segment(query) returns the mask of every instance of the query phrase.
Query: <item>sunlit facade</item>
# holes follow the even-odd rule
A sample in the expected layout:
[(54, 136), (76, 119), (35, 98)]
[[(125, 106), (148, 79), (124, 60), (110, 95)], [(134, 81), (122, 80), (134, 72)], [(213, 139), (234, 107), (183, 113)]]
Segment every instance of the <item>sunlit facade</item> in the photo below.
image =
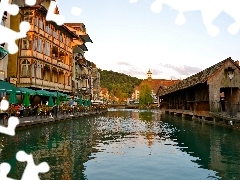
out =
[[(21, 21), (28, 21), (31, 27), (27, 34), (27, 37), (19, 40), (18, 43), (19, 51), (17, 55), (13, 55), (10, 60), (8, 66), (9, 67), (8, 76), (12, 77), (16, 76), (17, 80), (17, 87), (29, 87), (38, 89), (55, 90), (70, 93), (72, 92), (72, 40), (77, 37), (74, 33), (70, 31), (64, 26), (59, 26), (54, 22), (46, 20), (47, 9), (49, 5), (50, 1), (44, 1), (34, 6), (29, 6), (23, 5), (20, 9), (19, 15), (15, 17), (11, 17), (11, 21), (12, 29), (16, 29)], [(59, 14), (57, 7), (55, 13)]]
[(89, 51), (88, 50), (85, 44), (87, 42), (91, 42), (92, 44), (92, 41), (88, 34), (87, 34), (85, 25), (82, 23), (65, 23), (64, 25), (72, 32), (76, 34), (79, 37), (73, 40), (74, 47), (73, 48), (73, 68), (72, 73), (73, 91), (75, 95), (75, 97), (79, 98), (88, 99), (93, 99), (98, 96), (100, 87), (100, 76), (98, 70), (93, 62), (88, 61), (84, 56), (85, 51)]

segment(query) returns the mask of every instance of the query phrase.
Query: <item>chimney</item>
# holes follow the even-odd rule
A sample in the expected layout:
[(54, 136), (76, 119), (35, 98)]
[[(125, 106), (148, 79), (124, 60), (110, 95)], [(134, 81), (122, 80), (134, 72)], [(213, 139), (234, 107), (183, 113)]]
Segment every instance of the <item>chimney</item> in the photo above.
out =
[(239, 66), (239, 60), (237, 60), (236, 59), (235, 64)]

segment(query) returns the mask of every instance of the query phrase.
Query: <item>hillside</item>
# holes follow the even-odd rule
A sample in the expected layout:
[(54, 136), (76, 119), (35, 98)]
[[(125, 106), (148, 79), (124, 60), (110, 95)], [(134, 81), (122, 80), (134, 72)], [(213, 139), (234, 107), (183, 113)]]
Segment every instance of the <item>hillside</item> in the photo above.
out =
[(118, 98), (119, 98), (120, 101), (124, 99), (123, 98), (131, 97), (132, 94), (134, 90), (134, 87), (139, 85), (142, 81), (142, 79), (139, 79), (135, 77), (132, 77), (128, 75), (121, 73), (111, 71), (103, 70), (99, 69), (100, 75), (101, 87), (104, 88), (108, 88), (109, 94)]

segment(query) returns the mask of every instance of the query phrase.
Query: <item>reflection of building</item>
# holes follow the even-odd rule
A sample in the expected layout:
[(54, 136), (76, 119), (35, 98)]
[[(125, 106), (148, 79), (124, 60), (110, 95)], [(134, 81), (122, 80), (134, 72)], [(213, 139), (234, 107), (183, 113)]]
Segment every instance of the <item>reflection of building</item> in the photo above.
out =
[[(49, 7), (51, 1), (43, 0), (39, 1), (33, 6), (27, 6), (23, 0), (17, 0), (14, 2), (20, 6), (20, 13), (16, 16), (11, 16), (11, 29), (18, 31), (20, 22), (22, 21), (26, 21), (30, 23), (30, 29), (27, 34), (27, 37), (17, 41), (19, 48), (19, 52), (9, 56), (8, 71), (8, 77), (16, 76), (18, 78), (17, 85), (20, 87), (29, 87), (42, 89), (54, 90), (58, 87), (59, 91), (71, 93), (72, 91), (72, 43), (72, 39), (78, 37), (64, 26), (58, 26), (54, 21), (46, 21), (47, 8)], [(54, 14), (59, 14), (57, 6)]]

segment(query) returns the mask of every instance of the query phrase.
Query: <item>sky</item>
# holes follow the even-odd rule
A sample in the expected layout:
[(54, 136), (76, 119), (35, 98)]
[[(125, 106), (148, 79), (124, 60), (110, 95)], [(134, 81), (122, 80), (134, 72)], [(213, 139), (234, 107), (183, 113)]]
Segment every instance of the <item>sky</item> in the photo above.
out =
[[(150, 69), (152, 73), (152, 77), (156, 79), (183, 79), (209, 67), (229, 57), (235, 60), (240, 60), (240, 33), (233, 34), (228, 31), (228, 27), (238, 19), (236, 13), (231, 16), (226, 7), (232, 8), (232, 11), (239, 11), (234, 4), (227, 6), (220, 6), (225, 10), (218, 13), (212, 9), (219, 9), (215, 6), (209, 10), (201, 6), (195, 10), (183, 5), (184, 10), (185, 24), (181, 17), (176, 20), (178, 16), (179, 8), (176, 4), (171, 5), (167, 3), (174, 0), (161, 0), (166, 2), (161, 5), (162, 10), (158, 13), (150, 7), (155, 0), (58, 0), (57, 4), (61, 15), (65, 16), (65, 22), (80, 22), (85, 24), (88, 34), (94, 43), (86, 43), (88, 50), (85, 54), (86, 59), (96, 64), (98, 68), (105, 70), (111, 70), (143, 79), (147, 77), (147, 71)], [(213, 18), (212, 24), (219, 28), (219, 33), (214, 35), (209, 32), (210, 27), (205, 24), (209, 20), (203, 17), (211, 17), (215, 12), (216, 18)], [(70, 12), (72, 7), (76, 7), (81, 9), (79, 16), (74, 15)], [(189, 0), (182, 0), (183, 3), (189, 4)], [(190, 0), (193, 1), (201, 1), (197, 0)], [(159, 5), (154, 7), (160, 7)]]

